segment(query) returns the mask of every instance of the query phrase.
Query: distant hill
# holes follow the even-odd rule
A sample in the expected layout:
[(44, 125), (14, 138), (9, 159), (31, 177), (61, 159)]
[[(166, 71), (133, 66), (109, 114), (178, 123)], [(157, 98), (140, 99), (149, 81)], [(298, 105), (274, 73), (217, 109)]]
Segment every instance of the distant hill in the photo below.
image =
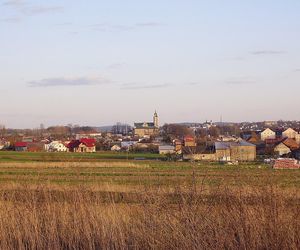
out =
[(106, 126), (94, 127), (94, 129), (98, 132), (111, 132), (113, 127), (112, 125), (110, 125)]

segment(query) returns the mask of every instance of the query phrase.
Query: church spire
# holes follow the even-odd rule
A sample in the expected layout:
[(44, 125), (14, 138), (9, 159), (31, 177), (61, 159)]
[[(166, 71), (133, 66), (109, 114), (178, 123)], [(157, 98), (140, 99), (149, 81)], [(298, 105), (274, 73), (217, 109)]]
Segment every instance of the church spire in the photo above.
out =
[(156, 109), (153, 117), (153, 122), (155, 127), (158, 128), (159, 126), (159, 122), (158, 115), (156, 111)]

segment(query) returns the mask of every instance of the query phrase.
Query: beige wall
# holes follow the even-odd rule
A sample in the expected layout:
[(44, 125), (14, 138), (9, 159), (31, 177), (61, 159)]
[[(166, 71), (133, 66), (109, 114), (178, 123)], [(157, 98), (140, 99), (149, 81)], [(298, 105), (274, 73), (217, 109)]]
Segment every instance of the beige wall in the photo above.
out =
[(229, 148), (227, 149), (216, 150), (216, 160), (219, 161), (223, 160), (230, 161), (231, 159), (230, 154), (230, 150)]
[(238, 161), (254, 161), (256, 158), (256, 147), (254, 146), (238, 146), (234, 147), (234, 146), (229, 149), (220, 150), (216, 150), (216, 160)]
[(262, 132), (261, 133), (261, 140), (264, 141), (267, 139), (275, 139), (276, 137), (276, 133), (273, 131), (269, 129), (267, 129)]
[(281, 156), (282, 155), (290, 153), (291, 151), (287, 146), (282, 143), (281, 143), (274, 148), (274, 152)]
[(236, 161), (254, 161), (256, 158), (256, 147), (254, 146), (239, 146), (237, 147), (232, 147), (231, 150), (231, 160)]
[(74, 149), (74, 152), (83, 153), (81, 152), (87, 153), (91, 153), (96, 152), (96, 148), (95, 146), (93, 147), (87, 147), (83, 144), (80, 144), (79, 147)]
[(149, 136), (156, 135), (158, 132), (158, 130), (153, 128), (137, 128), (134, 130), (134, 134), (140, 136), (138, 137)]
[(216, 161), (216, 154), (190, 154), (188, 155), (184, 155), (184, 159), (186, 160), (203, 161)]
[(300, 144), (300, 134), (296, 134), (295, 139), (298, 144)]
[(284, 136), (282, 137), (292, 138), (290, 139), (295, 139), (297, 132), (290, 128), (288, 129), (285, 131), (284, 131), (282, 135)]

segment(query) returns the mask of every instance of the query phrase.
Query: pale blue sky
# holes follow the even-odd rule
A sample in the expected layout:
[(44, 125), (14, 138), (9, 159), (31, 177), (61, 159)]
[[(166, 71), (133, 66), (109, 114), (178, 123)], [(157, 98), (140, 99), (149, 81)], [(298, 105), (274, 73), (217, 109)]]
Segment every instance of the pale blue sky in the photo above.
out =
[(157, 109), (162, 123), (171, 122), (219, 120), (221, 115), (225, 121), (250, 121), (280, 119), (300, 119), (299, 99), (300, 85), (300, 0), (205, 0), (105, 0), (49, 0), (45, 1), (29, 0), (0, 0), (0, 83), (1, 99), (0, 123), (10, 127), (36, 127), (43, 122), (46, 126), (59, 124), (104, 125), (119, 121), (128, 122), (151, 120), (153, 112)]

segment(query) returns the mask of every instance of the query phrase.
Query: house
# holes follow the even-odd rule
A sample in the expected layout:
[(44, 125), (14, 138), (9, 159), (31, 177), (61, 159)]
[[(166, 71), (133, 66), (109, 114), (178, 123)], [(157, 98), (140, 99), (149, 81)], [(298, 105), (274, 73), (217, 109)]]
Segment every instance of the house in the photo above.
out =
[(10, 147), (10, 142), (3, 139), (4, 140), (0, 140), (0, 150), (6, 149)]
[(174, 154), (175, 152), (175, 147), (172, 145), (160, 145), (159, 148), (159, 154)]
[(286, 155), (291, 153), (293, 151), (299, 149), (299, 145), (295, 140), (290, 138), (286, 138), (277, 144), (274, 149), (274, 152), (280, 156)]
[(264, 126), (268, 127), (272, 127), (277, 126), (278, 122), (276, 121), (264, 121)]
[(182, 145), (183, 147), (182, 142), (183, 141), (176, 139), (173, 141), (173, 145), (174, 143), (176, 153), (181, 154), (182, 150)]
[(251, 132), (251, 133), (247, 140), (246, 141), (253, 144), (257, 144), (261, 142), (259, 136), (255, 133), (257, 132)]
[(196, 145), (195, 137), (193, 136), (185, 136), (184, 139), (184, 146), (187, 147), (195, 147)]
[(256, 147), (255, 145), (240, 139), (233, 142), (215, 142), (216, 158), (216, 160), (221, 161), (254, 161), (256, 158)]
[(277, 155), (281, 156), (286, 155), (290, 153), (291, 153), (291, 149), (286, 145), (282, 142), (279, 143), (279, 144), (275, 146), (274, 151)]
[(231, 161), (254, 161), (256, 158), (256, 146), (243, 140), (239, 139), (239, 140), (227, 142), (219, 141), (214, 143), (214, 145), (203, 146), (189, 147), (183, 147), (183, 160), (193, 160), (200, 161), (198, 160), (209, 161), (222, 161), (226, 162)]
[(29, 143), (25, 142), (16, 142), (14, 146), (15, 150), (16, 151), (20, 152), (25, 151), (27, 151), (27, 144)]
[(153, 122), (146, 122), (138, 123), (134, 123), (134, 135), (136, 135), (140, 137), (149, 136), (147, 137), (158, 135), (159, 129), (159, 124), (158, 115), (156, 111), (155, 112), (153, 118)]
[(282, 137), (290, 138), (291, 139), (295, 139), (297, 134), (298, 134), (294, 129), (290, 128), (286, 129), (284, 132), (283, 130)]
[(87, 133), (83, 132), (77, 133), (75, 136), (76, 140), (78, 140), (86, 138), (101, 138), (102, 134), (103, 133), (97, 132), (96, 131), (94, 132)]
[(128, 150), (133, 147), (133, 146), (137, 144), (137, 141), (122, 141), (121, 144), (121, 148), (127, 150)]
[(111, 151), (115, 151), (116, 152), (121, 151), (121, 147), (120, 146), (116, 144), (117, 145), (113, 145), (111, 148)]
[(276, 137), (276, 132), (275, 132), (269, 128), (265, 129), (265, 130), (261, 132), (261, 140), (264, 141), (268, 139), (275, 139)]
[(83, 138), (79, 140), (72, 140), (72, 141), (68, 143), (67, 147), (69, 152), (89, 153), (97, 152), (96, 151), (96, 143), (95, 139)]
[(68, 149), (65, 144), (64, 144), (60, 141), (53, 141), (45, 145), (45, 150), (49, 152), (67, 152), (68, 150)]

